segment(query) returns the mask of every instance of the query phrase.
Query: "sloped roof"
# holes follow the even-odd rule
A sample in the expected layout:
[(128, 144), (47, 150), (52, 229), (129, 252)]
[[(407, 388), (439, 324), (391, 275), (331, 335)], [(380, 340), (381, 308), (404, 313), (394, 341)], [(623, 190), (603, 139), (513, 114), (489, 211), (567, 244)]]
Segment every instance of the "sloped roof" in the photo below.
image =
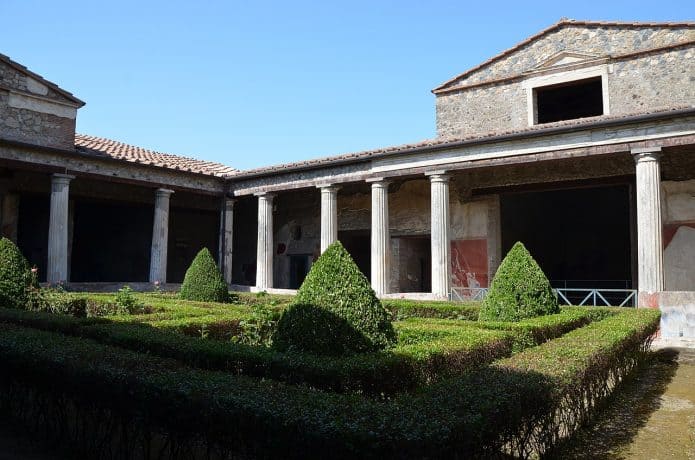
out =
[(358, 162), (395, 154), (405, 154), (423, 150), (452, 148), (464, 144), (469, 144), (500, 141), (510, 137), (517, 137), (547, 134), (548, 131), (582, 129), (604, 124), (618, 124), (636, 122), (645, 117), (692, 116), (695, 112), (695, 106), (679, 106), (677, 107), (662, 107), (640, 112), (618, 115), (605, 115), (541, 124), (519, 129), (504, 131), (493, 131), (481, 134), (474, 134), (463, 137), (454, 137), (427, 139), (419, 142), (388, 147), (308, 160), (238, 171), (230, 179), (269, 175), (276, 173), (318, 168), (341, 164)]
[(664, 28), (695, 27), (695, 22), (690, 21), (674, 22), (637, 22), (615, 21), (586, 21), (563, 18), (556, 23), (546, 28), (508, 49), (492, 57), (478, 65), (446, 81), (431, 91), (435, 94), (446, 89), (450, 86), (474, 73), (508, 56), (533, 42), (550, 33), (567, 26), (583, 26), (624, 27), (659, 27)]
[(33, 72), (26, 67), (18, 63), (7, 56), (0, 53), (0, 61), (20, 72), (38, 81), (61, 95), (67, 99), (81, 107), (85, 105), (85, 102), (79, 99), (69, 92), (61, 88), (56, 84)]
[(179, 171), (222, 177), (236, 173), (237, 169), (218, 163), (205, 161), (151, 150), (104, 138), (76, 133), (75, 140), (75, 147), (81, 153), (98, 157), (107, 157), (120, 160)]

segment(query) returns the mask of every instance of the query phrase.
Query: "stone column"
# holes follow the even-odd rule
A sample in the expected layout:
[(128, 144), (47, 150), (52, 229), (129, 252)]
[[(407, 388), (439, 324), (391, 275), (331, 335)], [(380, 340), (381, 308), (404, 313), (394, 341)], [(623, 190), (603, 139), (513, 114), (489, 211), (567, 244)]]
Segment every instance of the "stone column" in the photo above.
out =
[(429, 174), (431, 185), (431, 242), (432, 272), (432, 294), (438, 298), (445, 299), (449, 297), (451, 286), (451, 260), (450, 237), (449, 194), (449, 177), (441, 172)]
[(53, 174), (51, 177), (51, 191), (49, 225), (48, 238), (48, 252), (47, 281), (51, 284), (68, 282), (68, 237), (69, 230), (68, 226), (69, 206), (69, 185), (74, 176), (62, 174)]
[(273, 287), (273, 265), (274, 251), (273, 218), (273, 201), (274, 195), (267, 193), (261, 193), (256, 195), (258, 196), (258, 229), (257, 260), (256, 287), (260, 290), (264, 290)]
[(338, 227), (337, 222), (337, 197), (338, 187), (330, 185), (319, 186), (321, 193), (321, 252), (322, 254), (328, 246), (337, 240)]
[(162, 284), (166, 284), (167, 270), (168, 242), (169, 210), (170, 197), (173, 191), (166, 189), (157, 189), (155, 197), (154, 217), (152, 238), (149, 281), (151, 283), (158, 282)]
[(661, 151), (660, 147), (632, 149), (636, 165), (637, 240), (638, 268), (638, 291), (643, 292), (657, 292), (664, 290), (663, 251), (661, 208), (660, 171), (659, 157)]
[(390, 240), (389, 223), (388, 200), (388, 188), (389, 182), (382, 179), (371, 181), (372, 199), (371, 208), (371, 285), (378, 296), (389, 292), (390, 284)]
[(233, 238), (233, 215), (235, 199), (224, 198), (223, 207), (221, 214), (220, 221), (219, 254), (219, 259), (218, 264), (223, 273), (224, 278), (227, 284), (232, 284)]

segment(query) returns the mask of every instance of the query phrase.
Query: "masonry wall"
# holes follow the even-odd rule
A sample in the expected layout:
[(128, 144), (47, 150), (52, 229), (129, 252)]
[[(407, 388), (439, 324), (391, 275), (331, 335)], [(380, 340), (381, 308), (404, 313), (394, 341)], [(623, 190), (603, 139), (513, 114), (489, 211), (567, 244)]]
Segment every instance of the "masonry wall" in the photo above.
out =
[(0, 62), (0, 138), (44, 146), (68, 149), (74, 149), (74, 142), (76, 118), (76, 107), (52, 89)]
[[(452, 86), (479, 84), (491, 80), (518, 76), (532, 70), (554, 55), (563, 51), (607, 57), (695, 40), (695, 29), (680, 28), (663, 30), (647, 28), (619, 30), (596, 27), (568, 27), (547, 35), (507, 57), (456, 82)], [(692, 105), (695, 101), (695, 85), (692, 80), (695, 73), (695, 47), (691, 46), (663, 52), (656, 52), (632, 58), (610, 61), (608, 80), (610, 115), (617, 115), (641, 112), (656, 108)], [(526, 90), (522, 86), (523, 78), (515, 78), (498, 84), (486, 85), (438, 94), (436, 101), (436, 122), (438, 137), (464, 137), (476, 134), (522, 129), (528, 126)]]
[(664, 251), (665, 291), (695, 291), (695, 179), (685, 181), (662, 181), (662, 211)]

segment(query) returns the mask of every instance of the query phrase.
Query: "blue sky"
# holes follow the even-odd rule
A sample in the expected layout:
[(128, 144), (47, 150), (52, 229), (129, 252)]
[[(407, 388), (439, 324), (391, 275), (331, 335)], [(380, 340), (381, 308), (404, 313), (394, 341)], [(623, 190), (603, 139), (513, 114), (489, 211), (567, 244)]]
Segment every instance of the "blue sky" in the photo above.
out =
[(566, 1), (528, 2), (400, 1), (355, 0), (340, 2), (200, 1), (68, 1), (0, 0), (0, 51), (88, 102), (78, 113), (78, 132), (106, 137), (157, 150), (225, 163), (243, 169), (418, 141), (435, 136), (433, 87), (563, 18), (642, 21), (692, 20), (694, 11), (690, 1)]

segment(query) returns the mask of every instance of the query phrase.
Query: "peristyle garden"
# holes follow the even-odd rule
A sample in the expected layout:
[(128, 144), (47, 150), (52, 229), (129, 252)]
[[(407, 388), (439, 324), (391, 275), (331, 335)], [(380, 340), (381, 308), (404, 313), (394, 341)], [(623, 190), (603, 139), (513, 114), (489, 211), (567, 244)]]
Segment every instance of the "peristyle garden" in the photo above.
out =
[(193, 261), (179, 293), (136, 293), (127, 288), (111, 294), (76, 293), (37, 285), (36, 276), (14, 244), (2, 238), (0, 254), (0, 410), (47, 444), (83, 458), (525, 458), (552, 454), (554, 447), (588, 421), (642, 362), (659, 323), (659, 310), (598, 307), (560, 307), (547, 279), (521, 243), (514, 246), (501, 265), (483, 303), (422, 302), (403, 300), (379, 300), (340, 242), (332, 244), (314, 264), (296, 297), (229, 292), (209, 252), (204, 248)]

